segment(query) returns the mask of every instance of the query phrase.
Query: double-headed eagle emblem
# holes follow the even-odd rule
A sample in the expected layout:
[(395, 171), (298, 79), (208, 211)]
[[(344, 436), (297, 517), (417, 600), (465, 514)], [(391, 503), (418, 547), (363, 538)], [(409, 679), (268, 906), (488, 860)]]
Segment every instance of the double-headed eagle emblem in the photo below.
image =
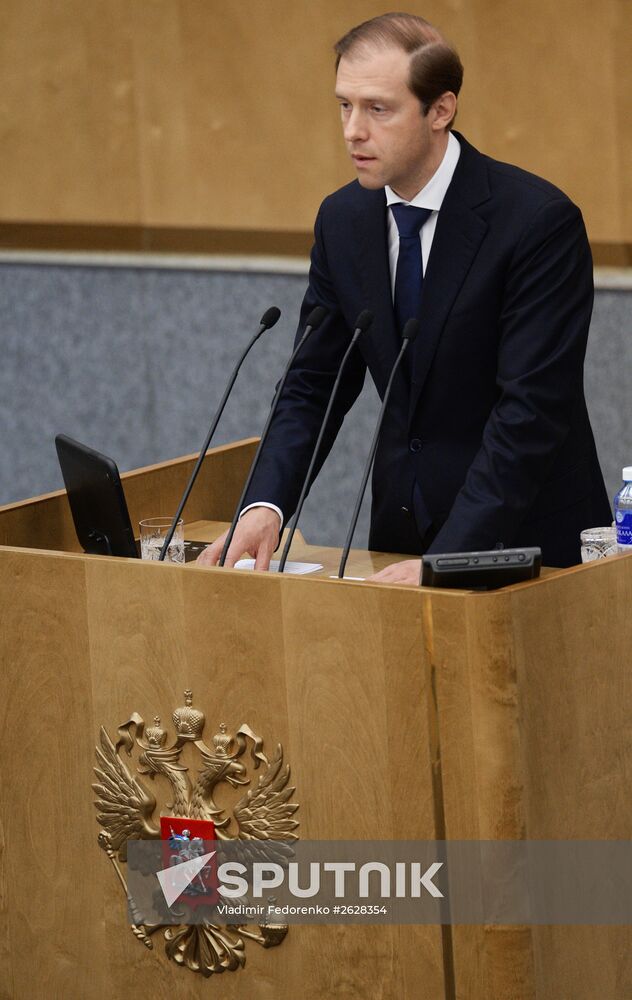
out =
[[(192, 705), (192, 691), (185, 691), (185, 705), (172, 713), (176, 739), (169, 745), (169, 736), (157, 716), (148, 728), (136, 712), (119, 728), (116, 745), (102, 726), (99, 745), (96, 749), (95, 784), (97, 819), (101, 828), (97, 841), (109, 857), (134, 912), (121, 864), (127, 861), (127, 841), (142, 839), (161, 839), (161, 829), (154, 816), (158, 800), (140, 776), (165, 779), (166, 800), (159, 815), (190, 820), (212, 820), (218, 840), (239, 840), (245, 851), (248, 841), (270, 842), (270, 858), (279, 861), (292, 852), (288, 842), (296, 841), (298, 823), (293, 817), (299, 805), (290, 801), (295, 789), (289, 785), (290, 767), (283, 764), (283, 751), (280, 743), (270, 761), (263, 751), (263, 740), (244, 724), (232, 735), (223, 722), (209, 747), (202, 739), (206, 716)], [(232, 924), (227, 927), (205, 922), (166, 926), (134, 923), (131, 931), (151, 950), (153, 934), (162, 929), (167, 957), (179, 964), (205, 976), (241, 968), (245, 963), (245, 939), (252, 939), (265, 948), (280, 944), (289, 930), (285, 924)], [(230, 810), (214, 800), (215, 791), (223, 784), (236, 788), (249, 786)], [(192, 759), (194, 747), (202, 761), (196, 776), (186, 758)], [(128, 765), (120, 755), (121, 748), (131, 759), (136, 751), (137, 765)], [(248, 770), (263, 769), (254, 785)], [(250, 765), (242, 759), (249, 747)]]

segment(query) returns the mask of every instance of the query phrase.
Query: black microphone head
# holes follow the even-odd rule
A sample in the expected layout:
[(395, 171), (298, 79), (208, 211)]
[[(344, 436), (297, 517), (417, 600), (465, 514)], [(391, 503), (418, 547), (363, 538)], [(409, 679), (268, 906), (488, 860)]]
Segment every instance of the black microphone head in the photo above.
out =
[(327, 315), (328, 311), (324, 306), (316, 306), (310, 313), (306, 322), (306, 328), (310, 327), (315, 330), (322, 322)]
[(281, 312), (279, 308), (275, 306), (270, 306), (265, 312), (261, 318), (260, 325), (266, 329), (270, 329), (278, 322)]
[(418, 319), (414, 318), (410, 318), (405, 323), (402, 335), (402, 340), (406, 340), (410, 342), (414, 341), (420, 330), (420, 323)]
[(370, 327), (374, 319), (374, 315), (371, 310), (363, 310), (356, 319), (354, 330), (360, 330), (363, 334)]

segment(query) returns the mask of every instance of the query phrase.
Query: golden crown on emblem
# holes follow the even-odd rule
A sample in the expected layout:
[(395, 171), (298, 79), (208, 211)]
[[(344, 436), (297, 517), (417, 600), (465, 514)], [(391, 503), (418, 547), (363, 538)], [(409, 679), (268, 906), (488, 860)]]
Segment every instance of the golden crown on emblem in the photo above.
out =
[(185, 702), (185, 706), (176, 709), (173, 714), (173, 721), (177, 734), (180, 738), (194, 741), (200, 739), (202, 734), (205, 722), (205, 717), (203, 712), (192, 707), (192, 691), (188, 689), (184, 692)]
[(167, 738), (167, 732), (161, 728), (161, 720), (159, 716), (154, 716), (154, 726), (148, 726), (145, 733), (149, 746), (159, 748), (163, 746)]
[(214, 735), (213, 740), (217, 756), (224, 757), (228, 756), (233, 740), (232, 734), (228, 733), (226, 724), (222, 722), (219, 727), (219, 732)]

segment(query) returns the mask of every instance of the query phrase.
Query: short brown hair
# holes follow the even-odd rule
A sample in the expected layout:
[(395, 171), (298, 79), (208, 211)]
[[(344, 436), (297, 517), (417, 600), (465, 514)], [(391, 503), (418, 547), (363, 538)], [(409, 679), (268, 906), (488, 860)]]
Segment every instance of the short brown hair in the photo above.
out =
[(394, 12), (384, 14), (366, 21), (348, 31), (334, 46), (337, 70), (341, 58), (356, 49), (371, 46), (398, 47), (410, 54), (410, 69), (409, 88), (421, 103), (423, 115), (427, 114), (431, 106), (443, 93), (450, 91), (458, 96), (463, 78), (463, 67), (457, 52), (433, 25), (421, 17), (405, 13)]

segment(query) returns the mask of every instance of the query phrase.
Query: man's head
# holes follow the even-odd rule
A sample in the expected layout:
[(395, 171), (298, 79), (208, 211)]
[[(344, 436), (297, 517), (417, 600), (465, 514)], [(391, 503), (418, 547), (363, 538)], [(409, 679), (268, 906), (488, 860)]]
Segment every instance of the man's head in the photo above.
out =
[(436, 29), (422, 18), (407, 14), (384, 14), (354, 28), (336, 43), (336, 94), (340, 104), (345, 140), (363, 186), (377, 188), (389, 183), (403, 198), (411, 198), (429, 180), (441, 161), (447, 141), (447, 134), (454, 120), (463, 71), (459, 57)]

